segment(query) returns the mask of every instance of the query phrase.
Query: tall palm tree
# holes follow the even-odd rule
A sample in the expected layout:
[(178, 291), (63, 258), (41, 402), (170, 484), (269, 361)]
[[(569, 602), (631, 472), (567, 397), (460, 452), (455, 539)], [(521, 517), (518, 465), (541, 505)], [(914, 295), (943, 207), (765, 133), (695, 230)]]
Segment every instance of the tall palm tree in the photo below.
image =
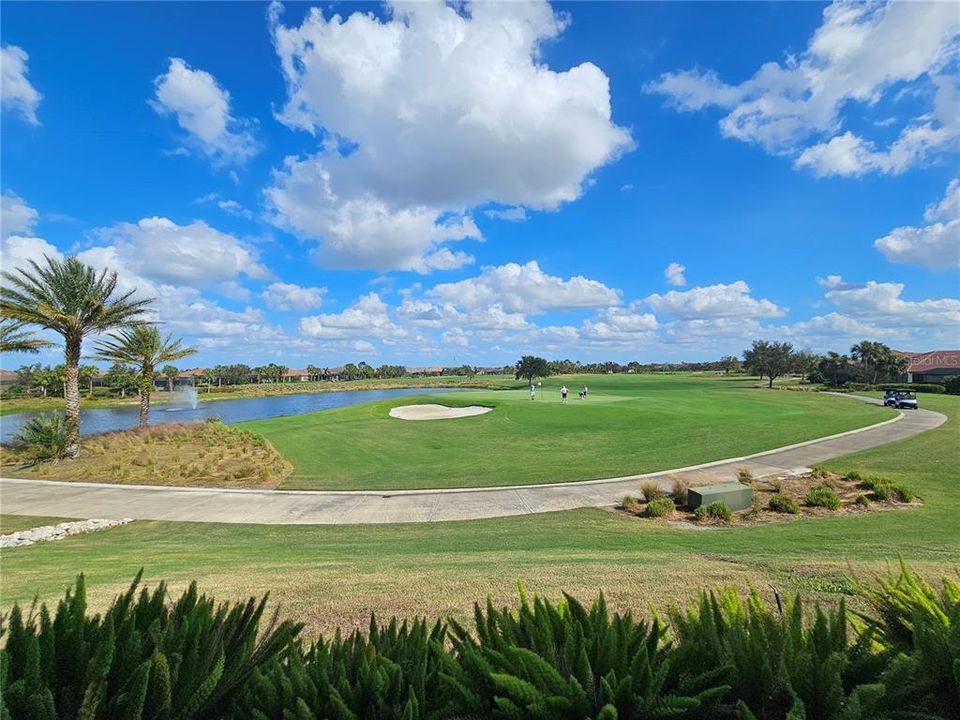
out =
[(24, 330), (24, 323), (14, 320), (5, 319), (0, 322), (0, 352), (38, 353), (40, 349), (52, 346), (52, 343), (35, 336), (28, 330)]
[(97, 342), (96, 353), (98, 359), (116, 363), (127, 363), (135, 365), (139, 368), (139, 384), (140, 404), (139, 427), (144, 428), (149, 424), (150, 397), (154, 386), (155, 370), (158, 365), (178, 360), (196, 353), (196, 348), (183, 346), (181, 339), (173, 339), (172, 332), (163, 337), (155, 324), (138, 324), (119, 330), (108, 339)]
[(66, 380), (65, 385), (65, 416), (68, 436), (65, 457), (73, 460), (80, 455), (80, 400), (78, 378), (83, 338), (90, 334), (103, 332), (139, 321), (151, 299), (133, 299), (134, 290), (116, 295), (117, 273), (104, 270), (98, 271), (72, 256), (63, 261), (45, 256), (43, 265), (29, 260), (30, 267), (1, 273), (6, 282), (0, 290), (0, 317), (51, 329), (63, 336), (65, 343)]

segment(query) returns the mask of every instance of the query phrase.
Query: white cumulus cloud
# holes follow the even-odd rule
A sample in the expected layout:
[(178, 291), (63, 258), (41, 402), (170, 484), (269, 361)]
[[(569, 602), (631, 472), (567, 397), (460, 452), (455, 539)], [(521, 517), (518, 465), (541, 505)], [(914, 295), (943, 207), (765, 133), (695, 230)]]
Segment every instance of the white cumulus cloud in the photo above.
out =
[[(797, 166), (809, 168), (817, 175), (861, 175), (868, 172), (899, 173), (939, 151), (954, 149), (960, 136), (960, 121), (956, 112), (957, 97), (956, 78), (947, 67), (960, 48), (960, 14), (951, 2), (910, 3), (906, 2), (866, 3), (838, 0), (824, 9), (822, 21), (803, 53), (763, 64), (752, 77), (736, 85), (723, 82), (715, 71), (690, 70), (668, 73), (646, 87), (647, 91), (670, 96), (680, 110), (697, 111), (707, 107), (719, 107), (727, 113), (719, 123), (723, 135), (759, 145), (771, 153), (795, 155)], [(875, 105), (886, 95), (907, 85), (921, 88), (925, 81), (936, 90), (932, 107), (906, 121), (897, 139), (884, 149), (874, 141), (844, 130), (845, 112), (863, 111)]]
[(522, 265), (514, 263), (484, 268), (480, 275), (457, 282), (438, 284), (427, 292), (430, 296), (469, 310), (498, 303), (508, 312), (534, 314), (551, 310), (593, 308), (615, 305), (620, 303), (620, 292), (597, 281), (577, 275), (566, 280), (543, 272), (535, 260)]
[(218, 84), (215, 78), (208, 72), (191, 68), (181, 58), (171, 58), (168, 71), (155, 79), (155, 99), (151, 101), (152, 107), (161, 115), (174, 115), (180, 127), (188, 133), (188, 143), (218, 162), (232, 163), (241, 162), (258, 152), (259, 146), (251, 131), (252, 121), (234, 118), (230, 113), (230, 94)]
[(874, 245), (890, 262), (914, 264), (936, 269), (953, 268), (960, 266), (960, 180), (954, 179), (949, 184), (942, 199), (936, 204), (928, 207), (924, 217), (929, 224), (921, 227), (909, 226), (895, 228), (887, 235), (874, 241)]
[(270, 284), (261, 295), (269, 307), (281, 310), (307, 310), (319, 307), (323, 301), (323, 297), (328, 289), (321, 287), (305, 287), (290, 283), (276, 282)]
[(217, 230), (200, 220), (182, 226), (165, 217), (151, 217), (142, 219), (136, 223), (120, 223), (97, 231), (98, 238), (134, 273), (163, 282), (184, 283), (200, 286), (211, 286), (219, 282), (231, 280), (242, 274), (255, 279), (269, 279), (272, 275), (259, 261), (255, 248), (231, 235)]
[(10, 190), (0, 195), (0, 236), (5, 237), (15, 234), (27, 234), (32, 232), (39, 216), (37, 210), (31, 207), (21, 198)]
[(779, 317), (785, 315), (787, 311), (769, 300), (754, 298), (747, 283), (741, 280), (728, 284), (719, 284), (693, 288), (686, 291), (670, 291), (664, 294), (653, 294), (645, 298), (645, 302), (658, 313), (681, 320), (696, 320), (726, 318), (754, 319)]
[(539, 45), (562, 34), (566, 20), (545, 2), (448, 4), (428, 2), (388, 5), (386, 20), (356, 11), (345, 18), (313, 7), (299, 27), (280, 24), (281, 5), (271, 7), (273, 38), (287, 83), (288, 99), (278, 117), (288, 125), (322, 136), (323, 150), (312, 156), (289, 158), (266, 193), (276, 223), (304, 238), (322, 242), (317, 259), (327, 266), (427, 271), (434, 269), (427, 257), (448, 241), (480, 236), (467, 214), (473, 208), (491, 203), (521, 209), (551, 209), (580, 197), (589, 174), (633, 146), (628, 131), (612, 123), (607, 75), (589, 61), (561, 71), (549, 68), (540, 58)]
[(679, 286), (686, 286), (686, 281), (685, 275), (686, 267), (678, 262), (671, 262), (664, 271), (664, 276), (666, 280), (670, 285)]
[(337, 340), (370, 337), (382, 339), (402, 338), (407, 335), (407, 331), (393, 322), (388, 313), (388, 306), (377, 293), (372, 292), (362, 296), (350, 307), (340, 313), (322, 314), (301, 318), (299, 325), (302, 334), (312, 338)]
[(30, 56), (21, 48), (14, 45), (7, 45), (0, 48), (0, 107), (19, 113), (29, 123), (33, 125), (39, 125), (36, 111), (42, 96), (34, 87), (27, 78), (28, 71), (27, 64)]

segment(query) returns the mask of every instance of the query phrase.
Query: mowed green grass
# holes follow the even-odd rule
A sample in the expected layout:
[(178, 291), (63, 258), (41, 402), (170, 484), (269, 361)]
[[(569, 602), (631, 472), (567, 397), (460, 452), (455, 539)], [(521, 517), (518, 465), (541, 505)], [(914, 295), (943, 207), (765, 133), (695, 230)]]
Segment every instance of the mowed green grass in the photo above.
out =
[(274, 526), (144, 522), (84, 536), (0, 552), (0, 613), (15, 602), (57, 598), (78, 572), (85, 572), (93, 606), (101, 607), (143, 567), (148, 584), (166, 578), (178, 590), (194, 579), (221, 598), (238, 598), (269, 591), (286, 616), (307, 622), (310, 632), (363, 624), (372, 610), (379, 615), (441, 613), (467, 618), (472, 602), (490, 595), (498, 604), (513, 601), (518, 580), (534, 591), (557, 597), (562, 589), (589, 598), (603, 588), (612, 606), (646, 612), (650, 602), (660, 606), (692, 599), (701, 587), (722, 584), (804, 592), (828, 600), (848, 586), (843, 576), (851, 571), (865, 577), (901, 557), (930, 578), (951, 574), (960, 563), (960, 534), (957, 521), (960, 490), (960, 398), (922, 396), (923, 405), (950, 415), (948, 424), (910, 439), (829, 462), (831, 470), (860, 470), (908, 482), (923, 498), (924, 506), (835, 518), (794, 520), (776, 524), (705, 531), (673, 528), (597, 509), (477, 521), (379, 526)]
[[(537, 401), (530, 401), (527, 390), (482, 391), (429, 397), (408, 397), (311, 414), (244, 423), (245, 427), (264, 435), (295, 468), (281, 486), (285, 489), (401, 489), (507, 485), (586, 480), (661, 470), (750, 454), (879, 422), (894, 415), (890, 410), (842, 398), (808, 392), (771, 391), (750, 387), (752, 381), (681, 375), (618, 375), (548, 378)], [(407, 421), (388, 417), (395, 405), (427, 402), (456, 406), (485, 405), (494, 409), (485, 415), (451, 420)], [(566, 382), (571, 398), (561, 405), (559, 389)], [(589, 389), (588, 400), (580, 401), (576, 395), (585, 383)]]

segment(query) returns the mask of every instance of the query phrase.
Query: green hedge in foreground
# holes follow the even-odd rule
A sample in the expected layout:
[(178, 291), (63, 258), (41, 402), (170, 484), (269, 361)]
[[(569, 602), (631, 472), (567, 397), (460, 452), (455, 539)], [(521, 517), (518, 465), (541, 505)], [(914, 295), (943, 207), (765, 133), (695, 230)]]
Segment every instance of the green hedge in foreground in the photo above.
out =
[(298, 638), (301, 626), (272, 618), (260, 629), (266, 600), (217, 605), (192, 586), (178, 600), (169, 603), (165, 586), (137, 592), (138, 580), (101, 616), (87, 613), (83, 576), (52, 613), (45, 605), (25, 613), (17, 605), (4, 620), (5, 647), (0, 653), (0, 715), (4, 718), (134, 718), (224, 718), (408, 720), (451, 718), (542, 718), (622, 720), (665, 718), (764, 720), (887, 720), (960, 717), (960, 582), (946, 578), (938, 591), (905, 569), (858, 588), (869, 613), (802, 605), (799, 598), (770, 607), (755, 592), (743, 599), (731, 590), (703, 593), (696, 605), (647, 620), (608, 611), (602, 595), (588, 607), (568, 595), (557, 604), (521, 593), (518, 608), (476, 607), (472, 629), (450, 620), (371, 621), (369, 629), (307, 643)]

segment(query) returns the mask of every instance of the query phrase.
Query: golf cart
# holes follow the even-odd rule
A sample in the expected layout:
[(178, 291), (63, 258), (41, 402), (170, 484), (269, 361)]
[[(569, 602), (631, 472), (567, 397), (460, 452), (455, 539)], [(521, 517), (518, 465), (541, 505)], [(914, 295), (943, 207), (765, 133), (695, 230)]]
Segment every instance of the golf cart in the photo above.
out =
[(896, 388), (886, 388), (883, 400), (884, 406), (894, 407), (900, 409), (918, 409), (918, 404), (915, 392), (911, 390)]

